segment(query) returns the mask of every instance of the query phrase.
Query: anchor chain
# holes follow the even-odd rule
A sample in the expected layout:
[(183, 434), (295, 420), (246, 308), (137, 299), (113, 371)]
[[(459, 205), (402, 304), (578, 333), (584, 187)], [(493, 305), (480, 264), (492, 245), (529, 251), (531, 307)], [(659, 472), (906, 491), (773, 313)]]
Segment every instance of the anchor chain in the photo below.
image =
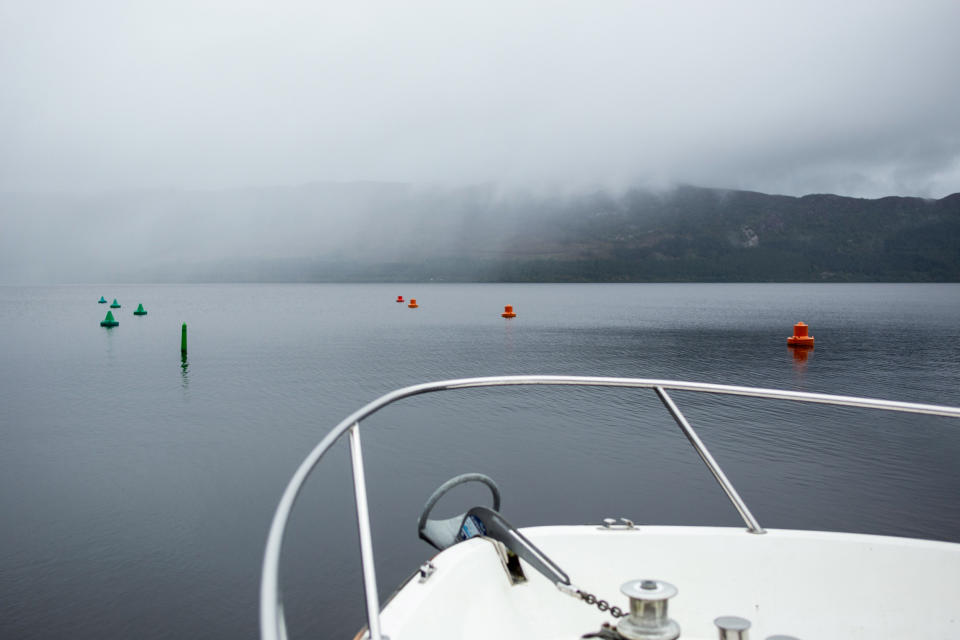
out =
[(608, 612), (615, 618), (620, 618), (629, 614), (617, 606), (611, 606), (609, 602), (603, 599), (599, 599), (594, 595), (577, 588), (576, 595), (588, 605), (595, 606), (602, 612)]

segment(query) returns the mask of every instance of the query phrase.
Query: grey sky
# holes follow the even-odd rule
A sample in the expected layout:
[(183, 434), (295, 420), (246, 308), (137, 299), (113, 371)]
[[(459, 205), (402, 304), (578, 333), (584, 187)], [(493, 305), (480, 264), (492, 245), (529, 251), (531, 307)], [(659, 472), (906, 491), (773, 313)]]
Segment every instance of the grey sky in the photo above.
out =
[(373, 180), (458, 184), (490, 181), (553, 186), (689, 183), (785, 193), (833, 192), (863, 196), (895, 194), (940, 197), (960, 189), (960, 1), (700, 2), (667, 1), (635, 2), (275, 2), (166, 0), (162, 2), (0, 0), (0, 190), (104, 190), (155, 187), (202, 189), (324, 181)]

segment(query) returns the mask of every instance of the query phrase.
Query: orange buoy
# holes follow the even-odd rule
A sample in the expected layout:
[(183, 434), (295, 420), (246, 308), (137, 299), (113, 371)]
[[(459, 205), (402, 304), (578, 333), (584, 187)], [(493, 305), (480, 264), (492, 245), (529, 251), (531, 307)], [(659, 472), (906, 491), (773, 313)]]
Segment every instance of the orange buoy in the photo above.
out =
[(418, 306), (416, 299), (411, 299), (408, 305), (407, 304), (408, 308), (418, 308), (419, 304)]
[(399, 303), (403, 303), (404, 301), (403, 296), (398, 294), (396, 302)]
[(513, 310), (513, 305), (505, 305), (504, 312), (500, 315), (504, 318), (514, 318), (517, 314)]
[(814, 337), (809, 335), (808, 334), (809, 326), (803, 322), (799, 322), (794, 325), (794, 335), (787, 338), (787, 343), (789, 346), (804, 347), (814, 347)]

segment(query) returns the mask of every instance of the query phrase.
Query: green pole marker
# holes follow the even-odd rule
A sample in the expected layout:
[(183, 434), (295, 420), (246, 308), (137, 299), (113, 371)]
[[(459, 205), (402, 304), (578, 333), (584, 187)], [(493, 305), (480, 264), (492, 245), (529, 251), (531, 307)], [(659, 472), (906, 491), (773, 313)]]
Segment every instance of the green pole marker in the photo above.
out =
[(102, 295), (97, 303), (103, 304), (107, 303), (107, 301)]
[(186, 323), (182, 323), (181, 342), (181, 353), (186, 355), (187, 351), (187, 327)]
[(140, 303), (137, 308), (133, 313), (134, 315), (139, 316), (147, 315), (147, 311), (145, 310), (144, 309), (142, 303)]
[(106, 327), (115, 327), (119, 325), (119, 322), (115, 320), (112, 311), (108, 311), (104, 320), (100, 324), (101, 326)]
[(121, 305), (118, 303), (116, 298), (115, 298), (110, 306), (112, 308), (121, 308)]

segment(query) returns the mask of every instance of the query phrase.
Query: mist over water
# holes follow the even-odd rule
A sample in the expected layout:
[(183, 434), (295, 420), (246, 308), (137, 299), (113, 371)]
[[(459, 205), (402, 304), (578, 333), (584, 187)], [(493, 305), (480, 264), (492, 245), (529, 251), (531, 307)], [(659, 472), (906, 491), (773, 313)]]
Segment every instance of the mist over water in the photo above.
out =
[(211, 191), (134, 191), (95, 195), (0, 195), (0, 283), (177, 282), (646, 281), (955, 281), (960, 275), (954, 239), (960, 231), (960, 193), (938, 200), (911, 198), (858, 199), (824, 195), (799, 198), (687, 185), (660, 189), (643, 188), (552, 191), (485, 184), (459, 188), (388, 183), (312, 183), (300, 187)]
[[(285, 188), (256, 188), (213, 191), (156, 190), (87, 195), (0, 194), (0, 283), (243, 281), (311, 279), (307, 267), (316, 261), (335, 274), (339, 265), (419, 261), (430, 255), (498, 255), (521, 219), (531, 219), (548, 207), (550, 212), (562, 210), (563, 195), (532, 197), (522, 191), (505, 193), (491, 184), (465, 188), (421, 187), (396, 183), (357, 182), (353, 183), (317, 183)], [(482, 229), (481, 239), (471, 230)]]
[[(871, 198), (895, 195), (940, 199), (960, 186), (960, 85), (951, 81), (960, 50), (954, 27), (960, 20), (960, 6), (954, 1), (809, 3), (789, 7), (753, 0), (730, 6), (707, 2), (619, 2), (545, 7), (507, 2), (455, 7), (429, 1), (375, 6), (290, 1), (277, 8), (246, 0), (204, 5), (176, 0), (154, 7), (94, 0), (78, 6), (6, 2), (0, 6), (0, 221), (0, 283), (157, 282), (336, 280), (337, 269), (348, 263), (422, 261), (442, 246), (453, 260), (466, 253), (483, 257), (509, 251), (510, 235), (548, 210), (562, 211), (567, 199), (597, 193), (614, 200), (631, 190), (662, 192), (683, 184), (791, 195), (826, 193)], [(320, 278), (302, 276), (305, 265), (334, 275)]]
[[(268, 526), (283, 487), (305, 454), (329, 429), (356, 408), (393, 388), (430, 380), (479, 375), (542, 373), (678, 378), (959, 405), (960, 380), (960, 297), (957, 285), (108, 285), (57, 287), (0, 287), (0, 350), (0, 507), (6, 515), (0, 534), (0, 637), (256, 638), (259, 570)], [(629, 517), (641, 523), (739, 526), (738, 517), (652, 392), (564, 389), (465, 390), (412, 398), (383, 411), (362, 427), (382, 598), (433, 552), (416, 537), (415, 520), (429, 492), (452, 475), (473, 470), (490, 474), (504, 490), (503, 514), (517, 525), (599, 522), (603, 517)], [(678, 402), (764, 527), (838, 530), (959, 540), (960, 429), (950, 420), (676, 393)], [(291, 637), (348, 636), (364, 623), (348, 458), (344, 444), (332, 450), (310, 481), (292, 519), (283, 557), (282, 578)], [(797, 320), (807, 321), (818, 343), (806, 360), (795, 359), (784, 340)], [(102, 329), (100, 295), (120, 301), (117, 329)], [(453, 514), (465, 503), (487, 500), (478, 492), (439, 506)], [(184, 364), (179, 351), (181, 322), (189, 324), (189, 354)], [(401, 295), (419, 300), (416, 311), (394, 301)], [(519, 315), (510, 322), (498, 317), (506, 303)], [(131, 316), (139, 301), (150, 312), (143, 318)]]

